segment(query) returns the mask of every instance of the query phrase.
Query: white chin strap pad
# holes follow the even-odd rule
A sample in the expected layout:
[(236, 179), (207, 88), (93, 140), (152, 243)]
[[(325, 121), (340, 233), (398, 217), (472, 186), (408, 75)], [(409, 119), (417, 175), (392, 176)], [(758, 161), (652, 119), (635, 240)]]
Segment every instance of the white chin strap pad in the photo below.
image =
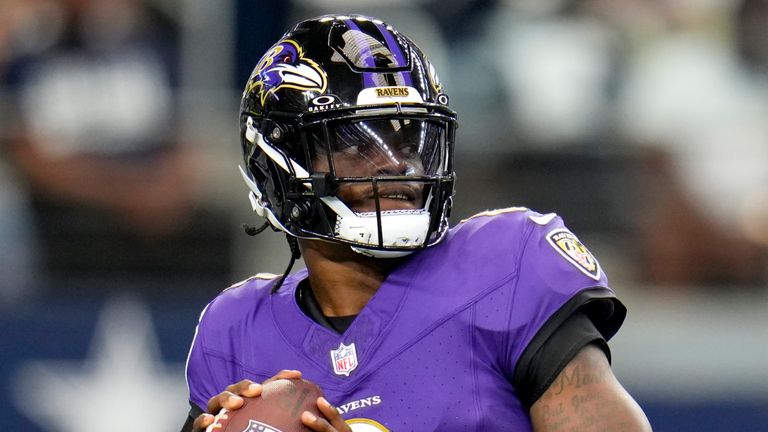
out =
[[(383, 246), (390, 247), (417, 248), (424, 245), (430, 222), (430, 213), (420, 208), (419, 210), (394, 210), (381, 212), (381, 219), (383, 239)], [(379, 239), (376, 212), (346, 214), (337, 218), (335, 234), (340, 238), (357, 243), (363, 246), (379, 247)], [(413, 251), (384, 251), (353, 247), (356, 252), (375, 257), (393, 257), (405, 256)]]

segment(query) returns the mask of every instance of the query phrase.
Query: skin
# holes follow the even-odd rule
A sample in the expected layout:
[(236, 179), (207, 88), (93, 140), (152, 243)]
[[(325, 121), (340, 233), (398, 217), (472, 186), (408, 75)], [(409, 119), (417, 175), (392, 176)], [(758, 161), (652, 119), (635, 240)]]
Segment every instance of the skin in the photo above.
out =
[[(652, 430), (641, 409), (617, 381), (602, 350), (593, 346), (586, 346), (572, 359), (530, 411), (534, 432), (643, 432)], [(348, 246), (315, 240), (299, 240), (309, 276), (310, 286), (325, 316), (347, 316), (359, 314), (387, 277), (403, 261), (370, 258), (354, 252)], [(225, 391), (210, 399), (207, 409), (209, 414), (200, 415), (194, 422), (194, 431), (200, 431), (213, 422), (213, 415), (223, 407), (232, 410), (242, 406), (242, 396), (259, 396), (262, 387), (248, 379), (228, 387)], [(338, 411), (321, 397), (316, 403), (324, 418), (318, 418), (306, 411), (302, 415), (302, 423), (315, 432), (352, 432)], [(354, 211), (365, 211), (375, 206), (370, 187), (362, 185), (346, 185), (339, 191), (339, 195)], [(408, 196), (409, 200), (381, 198), (380, 205), (384, 208), (413, 208), (421, 205), (421, 190), (416, 190), (409, 196), (401, 186), (394, 185), (392, 190), (400, 188), (397, 192)], [(376, 175), (371, 167), (375, 165), (381, 174), (400, 175), (405, 164), (393, 159), (391, 165), (384, 162), (369, 165), (363, 175)], [(337, 172), (351, 172), (353, 160), (335, 156)], [(282, 371), (267, 381), (282, 378), (297, 378), (302, 375), (300, 371)], [(319, 161), (315, 166), (316, 170), (328, 166)]]
[[(301, 378), (301, 372), (293, 370), (284, 370), (262, 383), (257, 383), (247, 379), (231, 385), (224, 391), (209, 400), (207, 408), (208, 412), (197, 417), (193, 424), (193, 432), (201, 432), (214, 422), (214, 414), (225, 408), (231, 411), (238, 409), (243, 406), (244, 401), (243, 397), (256, 397), (261, 395), (263, 384), (279, 379), (296, 379)], [(336, 408), (331, 405), (325, 398), (319, 397), (316, 402), (319, 410), (325, 417), (318, 417), (307, 411), (303, 412), (301, 417), (302, 423), (313, 431), (322, 432), (351, 432), (351, 428), (346, 424)]]
[[(353, 148), (348, 148), (343, 151), (336, 152), (332, 154), (336, 177), (361, 177), (384, 176), (419, 175), (424, 174), (424, 169), (419, 158), (409, 153), (413, 150), (409, 147), (382, 152), (377, 146), (361, 146)], [(423, 207), (423, 184), (382, 182), (378, 186), (379, 203), (382, 211), (400, 209), (414, 209)], [(336, 195), (349, 207), (356, 212), (371, 212), (376, 210), (373, 187), (370, 183), (346, 183), (341, 185)], [(326, 157), (319, 157), (313, 163), (313, 172), (330, 172), (330, 165)]]
[[(642, 410), (616, 379), (605, 355), (599, 348), (589, 345), (582, 349), (568, 364), (532, 408), (530, 412), (534, 432), (640, 432), (651, 431), (650, 425)], [(379, 260), (360, 255), (343, 246), (326, 242), (302, 240), (301, 245), (310, 277), (310, 283), (324, 314), (328, 316), (344, 316), (358, 314), (376, 292), (389, 273), (397, 266), (398, 262), (393, 260)], [(251, 381), (246, 380), (232, 386), (209, 401), (208, 413), (217, 413), (221, 407), (236, 409), (242, 405), (242, 400), (236, 395), (253, 396), (260, 394), (260, 386), (250, 387)], [(335, 409), (330, 409), (327, 401), (319, 401), (318, 406), (325, 419), (312, 418), (307, 411), (302, 417), (303, 424), (315, 431), (352, 431)], [(271, 379), (300, 377), (300, 371), (282, 371)], [(195, 425), (206, 426), (213, 421), (212, 414), (204, 414), (195, 421)]]
[(541, 397), (531, 408), (530, 413), (534, 431), (539, 432), (593, 432), (652, 431), (651, 427), (643, 411), (621, 385), (614, 375), (603, 351), (595, 346), (587, 345), (567, 365)]
[[(309, 275), (310, 285), (325, 316), (346, 316), (358, 314), (372, 297), (392, 270), (399, 264), (400, 260), (383, 260), (366, 257), (351, 250), (348, 246), (316, 240), (299, 239), (299, 243)], [(231, 410), (240, 408), (243, 403), (242, 396), (253, 397), (261, 395), (261, 385), (249, 380), (244, 380), (228, 386), (226, 390), (210, 399), (207, 408), (208, 412), (197, 417), (193, 424), (193, 431), (200, 432), (213, 422), (214, 416), (222, 407)], [(338, 153), (334, 155), (338, 175), (399, 175), (407, 169), (407, 165), (402, 161), (381, 158), (366, 166), (362, 174), (358, 158), (348, 153)], [(314, 432), (351, 432), (351, 428), (345, 423), (339, 412), (324, 399), (319, 397), (317, 405), (324, 418), (318, 418), (308, 411), (302, 413), (302, 422)], [(354, 211), (370, 211), (376, 208), (370, 185), (349, 184), (341, 187), (339, 197)], [(393, 185), (384, 190), (394, 194), (407, 195), (407, 200), (400, 199), (380, 198), (380, 205), (383, 210), (420, 207), (421, 191), (408, 185)], [(301, 371), (282, 371), (265, 382), (283, 378), (301, 378)], [(314, 167), (317, 171), (327, 170), (327, 161), (317, 161)], [(358, 169), (355, 173), (353, 164), (357, 164)]]
[[(358, 314), (378, 289), (386, 277), (398, 264), (398, 260), (379, 260), (361, 255), (352, 251), (349, 247), (337, 244), (313, 240), (300, 240), (300, 245), (309, 274), (310, 285), (325, 316), (344, 316)], [(198, 416), (193, 425), (193, 431), (200, 432), (213, 422), (213, 415), (219, 412), (222, 407), (232, 410), (240, 408), (244, 402), (240, 396), (253, 397), (261, 394), (261, 385), (249, 380), (244, 380), (229, 386), (226, 390), (210, 399), (207, 408), (208, 413)], [(309, 412), (302, 413), (302, 422), (313, 431), (322, 432), (351, 432), (351, 428), (345, 423), (339, 412), (324, 399), (320, 398), (317, 402), (318, 408), (325, 418), (317, 418)], [(301, 371), (282, 371), (265, 382), (283, 378), (301, 378)]]

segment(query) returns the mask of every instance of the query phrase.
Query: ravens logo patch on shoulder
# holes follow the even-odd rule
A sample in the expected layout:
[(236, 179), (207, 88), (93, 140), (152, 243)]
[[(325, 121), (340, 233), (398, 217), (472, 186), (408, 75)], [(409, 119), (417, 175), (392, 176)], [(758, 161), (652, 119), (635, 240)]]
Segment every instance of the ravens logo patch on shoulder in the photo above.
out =
[(567, 230), (561, 228), (550, 232), (547, 236), (547, 240), (556, 251), (583, 273), (595, 280), (600, 280), (600, 266), (596, 259), (574, 234)]

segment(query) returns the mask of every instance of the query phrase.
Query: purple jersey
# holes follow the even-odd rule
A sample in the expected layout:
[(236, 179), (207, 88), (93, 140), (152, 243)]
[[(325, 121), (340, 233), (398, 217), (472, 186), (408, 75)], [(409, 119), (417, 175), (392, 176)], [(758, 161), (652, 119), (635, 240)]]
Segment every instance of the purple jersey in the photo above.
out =
[(416, 254), (392, 273), (343, 335), (314, 322), (301, 311), (294, 294), (298, 283), (307, 276), (305, 269), (288, 277), (278, 294), (268, 294), (273, 281), (254, 277), (223, 292), (203, 312), (188, 360), (187, 371), (191, 402), (204, 409), (209, 398), (221, 392), (226, 386), (246, 378), (260, 382), (282, 369), (298, 369), (323, 388), (329, 401), (338, 407), (355, 431), (468, 431), (531, 431), (530, 418), (512, 382), (516, 365), (527, 346), (553, 315), (577, 294), (599, 286), (598, 296), (611, 297), (606, 278), (595, 259), (555, 215), (541, 215), (519, 207), (482, 213), (455, 226), (440, 244)]

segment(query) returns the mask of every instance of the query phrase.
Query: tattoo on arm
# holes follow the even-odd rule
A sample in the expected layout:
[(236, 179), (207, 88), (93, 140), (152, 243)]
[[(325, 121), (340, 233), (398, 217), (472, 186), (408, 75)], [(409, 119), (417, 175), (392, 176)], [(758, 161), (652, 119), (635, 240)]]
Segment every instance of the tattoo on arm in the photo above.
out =
[(615, 379), (602, 351), (594, 347), (587, 347), (580, 352), (561, 372), (548, 389), (530, 410), (535, 432), (594, 432), (649, 431), (650, 428), (641, 410)]
[(550, 388), (550, 390), (554, 390), (554, 395), (560, 395), (567, 389), (580, 389), (590, 385), (603, 383), (608, 381), (609, 377), (599, 371), (594, 369), (590, 369), (586, 366), (582, 364), (576, 364), (571, 370), (565, 369), (557, 378)]

